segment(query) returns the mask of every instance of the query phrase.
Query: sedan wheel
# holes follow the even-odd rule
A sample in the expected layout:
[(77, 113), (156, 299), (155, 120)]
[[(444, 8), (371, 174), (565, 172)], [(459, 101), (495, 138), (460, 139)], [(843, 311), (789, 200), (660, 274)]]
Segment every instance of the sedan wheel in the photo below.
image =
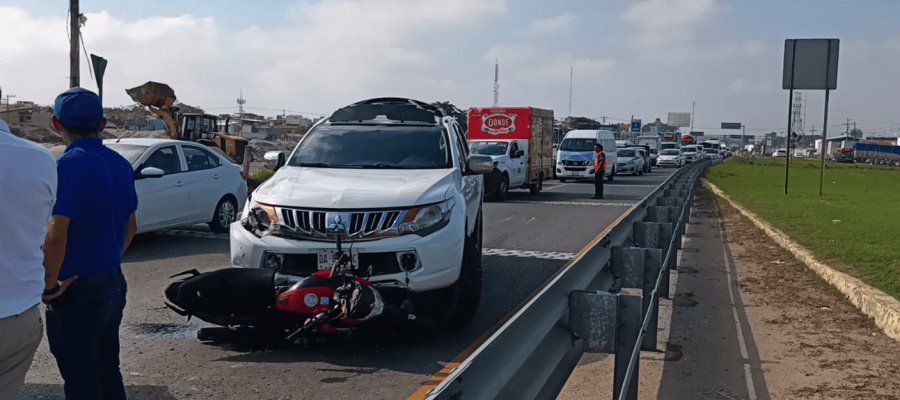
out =
[(214, 213), (213, 218), (208, 224), (211, 230), (216, 233), (223, 233), (227, 232), (230, 226), (236, 219), (237, 207), (233, 200), (229, 198), (222, 198), (218, 204)]

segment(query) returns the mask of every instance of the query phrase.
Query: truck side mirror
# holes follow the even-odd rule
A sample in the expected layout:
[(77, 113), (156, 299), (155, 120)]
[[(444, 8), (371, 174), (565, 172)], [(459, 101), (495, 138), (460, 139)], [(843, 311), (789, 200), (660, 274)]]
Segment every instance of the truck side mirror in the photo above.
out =
[(514, 157), (512, 158), (522, 158), (520, 157), (524, 156), (524, 150), (520, 150), (522, 149), (518, 150), (514, 153)]
[(473, 154), (468, 157), (467, 162), (467, 171), (464, 172), (468, 175), (490, 174), (493, 171), (494, 167), (493, 159), (489, 156), (483, 155), (477, 155)]
[(269, 151), (264, 154), (264, 162), (266, 167), (276, 171), (286, 164), (286, 157), (283, 151)]

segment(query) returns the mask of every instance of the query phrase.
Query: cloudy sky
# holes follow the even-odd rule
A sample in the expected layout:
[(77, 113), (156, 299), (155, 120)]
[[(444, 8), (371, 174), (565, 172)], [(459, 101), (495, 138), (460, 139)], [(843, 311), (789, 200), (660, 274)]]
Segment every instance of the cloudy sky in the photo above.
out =
[[(326, 114), (343, 105), (375, 96), (407, 96), (427, 101), (448, 100), (461, 107), (484, 106), (492, 102), (493, 63), (499, 58), (501, 70), (501, 104), (553, 108), (557, 116), (568, 116), (570, 67), (574, 67), (572, 114), (621, 121), (634, 117), (649, 121), (670, 111), (689, 111), (696, 101), (695, 129), (713, 133), (721, 121), (742, 121), (750, 132), (784, 131), (787, 123), (788, 94), (780, 88), (784, 38), (831, 37), (841, 38), (838, 90), (832, 93), (828, 130), (841, 130), (847, 117), (870, 134), (900, 134), (900, 0), (452, 0), (270, 0), (257, 2), (230, 0), (187, 0), (123, 1), (81, 0), (81, 9), (88, 19), (82, 35), (88, 51), (109, 59), (105, 80), (107, 106), (132, 104), (123, 89), (151, 80), (170, 83), (181, 100), (217, 113), (236, 112), (235, 100), (242, 89), (249, 111), (270, 115), (281, 113)], [(6, 94), (48, 105), (68, 84), (68, 46), (65, 1), (35, 0), (0, 0), (0, 85)], [(824, 101), (821, 91), (807, 93), (807, 126), (821, 130)], [(95, 90), (82, 57), (82, 85)]]

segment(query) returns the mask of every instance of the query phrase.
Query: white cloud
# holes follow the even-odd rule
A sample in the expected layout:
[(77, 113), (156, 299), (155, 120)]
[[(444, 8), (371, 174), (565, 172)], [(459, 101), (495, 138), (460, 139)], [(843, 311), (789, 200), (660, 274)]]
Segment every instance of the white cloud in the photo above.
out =
[[(213, 19), (185, 15), (174, 17), (153, 17), (134, 20), (118, 19), (105, 12), (86, 14), (87, 22), (82, 32), (87, 51), (107, 58), (109, 62), (104, 79), (104, 102), (108, 105), (123, 105), (133, 103), (124, 92), (125, 88), (136, 86), (150, 80), (165, 82), (172, 85), (180, 99), (188, 103), (211, 102), (229, 92), (222, 84), (228, 75), (222, 68), (227, 61), (222, 52), (220, 35)], [(0, 42), (0, 77), (17, 77), (3, 82), (8, 93), (15, 93), (18, 99), (34, 101), (41, 104), (50, 104), (58, 93), (68, 88), (68, 40), (66, 36), (66, 19), (62, 17), (37, 17), (17, 8), (0, 6), (0, 24), (15, 32), (16, 36)], [(81, 85), (96, 91), (96, 85), (91, 78), (88, 64), (81, 50)]]
[(773, 80), (742, 78), (736, 78), (729, 85), (729, 90), (733, 93), (737, 95), (758, 94), (770, 92), (773, 92), (780, 87), (780, 81), (777, 82)]
[(446, 51), (462, 44), (452, 40), (455, 33), (488, 22), (505, 12), (505, 0), (458, 0), (453, 7), (442, 7), (443, 2), (432, 0), (409, 1), (401, 0), (336, 0), (299, 7), (289, 29), (269, 30), (259, 27), (246, 30), (239, 34), (240, 47), (247, 50), (246, 56), (255, 58), (260, 68), (255, 72), (251, 82), (273, 103), (289, 102), (300, 97), (309, 99), (307, 108), (330, 109), (361, 98), (385, 95), (411, 96), (428, 101), (460, 95), (460, 89), (471, 82), (457, 82), (464, 77), (454, 73), (461, 60)]
[(658, 47), (676, 43), (689, 41), (693, 36), (694, 29), (700, 21), (711, 15), (717, 5), (715, 0), (633, 0), (623, 13), (621, 19), (630, 29), (629, 33), (634, 33), (639, 44), (650, 47)]
[(532, 21), (529, 25), (529, 31), (533, 34), (543, 36), (549, 36), (572, 30), (572, 25), (576, 19), (575, 15), (568, 13), (563, 13), (557, 15)]

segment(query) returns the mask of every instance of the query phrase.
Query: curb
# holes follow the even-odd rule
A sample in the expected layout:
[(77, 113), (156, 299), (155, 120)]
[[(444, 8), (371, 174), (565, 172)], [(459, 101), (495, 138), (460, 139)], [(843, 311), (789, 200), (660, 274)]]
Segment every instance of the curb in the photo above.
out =
[(900, 342), (900, 301), (866, 284), (860, 280), (845, 273), (838, 271), (816, 259), (810, 251), (792, 240), (786, 235), (734, 201), (716, 186), (703, 178), (703, 184), (717, 196), (725, 200), (758, 227), (783, 248), (790, 252), (800, 261), (815, 272), (828, 283), (839, 290), (847, 299), (866, 315), (874, 319), (876, 325), (883, 330), (885, 334), (895, 340)]

